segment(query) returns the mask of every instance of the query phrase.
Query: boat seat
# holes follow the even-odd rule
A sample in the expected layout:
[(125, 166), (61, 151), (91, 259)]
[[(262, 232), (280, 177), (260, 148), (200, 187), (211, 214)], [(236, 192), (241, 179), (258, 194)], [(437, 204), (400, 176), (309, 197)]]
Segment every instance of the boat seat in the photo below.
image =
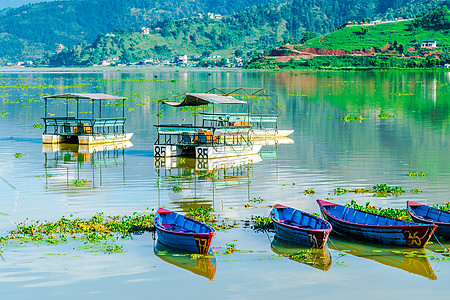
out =
[(191, 138), (189, 134), (187, 133), (182, 133), (181, 143), (186, 144), (191, 144)]

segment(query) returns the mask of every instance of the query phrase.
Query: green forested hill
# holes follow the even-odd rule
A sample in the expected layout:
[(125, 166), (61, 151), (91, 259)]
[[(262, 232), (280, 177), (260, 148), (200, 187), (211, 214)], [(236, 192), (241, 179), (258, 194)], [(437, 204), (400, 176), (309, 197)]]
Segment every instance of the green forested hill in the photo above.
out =
[[(303, 68), (313, 69), (322, 68), (386, 68), (394, 67), (407, 68), (434, 67), (438, 64), (442, 65), (450, 63), (450, 12), (446, 6), (441, 6), (433, 9), (411, 20), (401, 20), (376, 24), (371, 23), (359, 24), (351, 24), (333, 32), (309, 40), (303, 44), (295, 45), (287, 45), (274, 49), (269, 56), (255, 59), (249, 64), (248, 68), (286, 68), (290, 69)], [(432, 40), (437, 42), (437, 47), (422, 47), (422, 41)]]
[(135, 30), (143, 26), (149, 27), (154, 25), (159, 21), (169, 18), (180, 19), (201, 13), (212, 12), (220, 14), (229, 14), (243, 9), (248, 6), (264, 4), (269, 0), (225, 0), (221, 1), (205, 0), (68, 0), (45, 2), (25, 5), (18, 8), (1, 10), (0, 15), (0, 57), (15, 60), (23, 60), (41, 55), (45, 51), (56, 51), (58, 43), (68, 47), (84, 42), (92, 43), (98, 34), (110, 32), (122, 28)]
[[(366, 18), (380, 18), (411, 17), (438, 4), (442, 6), (443, 0), (368, 0), (363, 2), (354, 0), (280, 0), (276, 1), (260, 0), (225, 0), (221, 1), (205, 0), (68, 0), (47, 2), (26, 5), (15, 9), (6, 9), (0, 12), (0, 60), (24, 60), (41, 56), (45, 51), (55, 52), (59, 43), (69, 48), (78, 45), (70, 50), (78, 53), (76, 58), (67, 58), (73, 62), (86, 59), (86, 44), (95, 43), (88, 50), (95, 52), (95, 56), (106, 59), (104, 50), (94, 48), (105, 43), (116, 43), (113, 38), (108, 40), (101, 38), (119, 28), (132, 32), (143, 26), (154, 28), (161, 28), (162, 32), (152, 31), (155, 35), (144, 37), (122, 36), (122, 40), (117, 41), (116, 55), (125, 55), (129, 58), (156, 54), (155, 46), (167, 46), (171, 53), (179, 52), (200, 54), (205, 50), (223, 50), (232, 51), (235, 47), (247, 50), (262, 50), (269, 46), (274, 46), (285, 40), (299, 41), (307, 31), (325, 33), (348, 21)], [(205, 21), (193, 17), (206, 12), (219, 13), (228, 17), (202, 27)]]

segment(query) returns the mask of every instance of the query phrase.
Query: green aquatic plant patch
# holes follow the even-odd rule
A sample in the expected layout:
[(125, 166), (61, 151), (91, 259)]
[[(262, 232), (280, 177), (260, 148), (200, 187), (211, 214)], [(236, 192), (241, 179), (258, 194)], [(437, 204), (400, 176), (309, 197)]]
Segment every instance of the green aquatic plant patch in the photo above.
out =
[(42, 243), (51, 244), (66, 243), (69, 237), (81, 238), (86, 243), (100, 243), (108, 240), (120, 238), (130, 238), (132, 234), (148, 231), (154, 231), (153, 217), (153, 213), (146, 212), (142, 214), (135, 213), (131, 216), (113, 216), (105, 217), (102, 213), (98, 213), (90, 219), (71, 219), (64, 217), (57, 221), (52, 222), (27, 220), (17, 225), (15, 230), (8, 231), (8, 234), (0, 237), (0, 241), (3, 245), (8, 242), (17, 241), (25, 243)]
[(192, 218), (201, 222), (216, 222), (216, 216), (211, 212), (214, 211), (210, 208), (206, 208), (202, 206), (201, 206), (196, 208), (192, 208), (189, 210), (189, 214)]
[(349, 193), (361, 194), (368, 193), (373, 193), (377, 197), (385, 197), (393, 195), (399, 195), (403, 193), (419, 193), (423, 191), (417, 189), (405, 190), (401, 187), (397, 186), (389, 186), (386, 184), (378, 184), (369, 189), (364, 188), (348, 189), (338, 187), (334, 189), (333, 194), (336, 195), (343, 195)]
[(407, 209), (386, 208), (382, 208), (370, 205), (370, 202), (368, 202), (363, 206), (358, 204), (353, 200), (352, 199), (350, 203), (345, 202), (345, 206), (356, 209), (362, 211), (371, 213), (386, 217), (403, 220), (408, 221), (412, 221)]
[(379, 114), (380, 119), (385, 120), (391, 118), (396, 118), (396, 115), (390, 112), (384, 111)]
[(256, 231), (264, 231), (273, 230), (274, 228), (273, 223), (270, 217), (258, 216), (252, 216), (254, 215), (251, 216), (252, 228)]
[(344, 122), (348, 122), (359, 121), (359, 122), (365, 119), (366, 118), (361, 117), (360, 115), (346, 114), (345, 116), (340, 118), (340, 119), (346, 121)]
[(240, 251), (236, 246), (235, 244), (226, 244), (227, 248), (224, 253), (225, 254), (231, 254), (237, 251)]
[(217, 219), (217, 215), (212, 214), (213, 209), (209, 208), (205, 208), (201, 206), (196, 208), (191, 208), (189, 212), (189, 216), (214, 228), (217, 230), (228, 230), (236, 227), (240, 224), (236, 221), (234, 221), (230, 223), (228, 219), (224, 219), (219, 223)]
[(435, 205), (434, 207), (447, 212), (450, 212), (450, 202), (448, 202), (443, 205)]
[(412, 172), (408, 172), (407, 175), (409, 177), (415, 177), (422, 178), (427, 176), (427, 174), (423, 172), (418, 172), (414, 171)]
[(260, 197), (257, 198), (254, 198), (250, 200), (249, 201), (249, 202), (254, 203), (260, 204), (261, 203), (265, 200)]
[(316, 193), (314, 189), (315, 188), (308, 188), (304, 190), (304, 194), (307, 195), (314, 195)]

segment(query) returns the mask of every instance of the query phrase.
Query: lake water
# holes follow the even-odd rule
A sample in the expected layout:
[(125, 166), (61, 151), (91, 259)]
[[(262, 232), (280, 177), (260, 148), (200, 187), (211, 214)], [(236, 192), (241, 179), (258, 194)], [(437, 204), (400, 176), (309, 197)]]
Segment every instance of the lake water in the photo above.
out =
[[(86, 70), (4, 70), (0, 73), (0, 188), (2, 192), (0, 211), (0, 236), (26, 219), (54, 221), (62, 217), (89, 218), (98, 212), (108, 215), (130, 215), (134, 212), (142, 213), (160, 206), (185, 214), (193, 207), (210, 207), (222, 219), (240, 222), (239, 228), (217, 233), (213, 241), (217, 255), (211, 260), (194, 260), (182, 255), (165, 255), (149, 233), (118, 242), (125, 252), (110, 254), (85, 249), (79, 240), (57, 245), (4, 245), (0, 265), (0, 286), (3, 299), (127, 299), (133, 297), (140, 299), (184, 297), (188, 299), (253, 299), (257, 298), (356, 299), (448, 299), (450, 264), (439, 252), (442, 248), (435, 240), (420, 252), (358, 243), (333, 237), (324, 252), (315, 252), (311, 262), (301, 262), (278, 255), (298, 252), (299, 248), (273, 239), (273, 233), (256, 232), (244, 224), (254, 216), (268, 216), (271, 205), (279, 203), (318, 213), (317, 199), (329, 199), (341, 204), (354, 200), (363, 206), (366, 202), (383, 207), (404, 208), (408, 199), (431, 205), (448, 203), (450, 191), (450, 74), (424, 71), (348, 72), (316, 72), (312, 73), (228, 71), (220, 70), (190, 71), (129, 69), (120, 71)], [(252, 100), (252, 112), (279, 113), (279, 129), (295, 129), (290, 142), (263, 146), (260, 155), (229, 164), (227, 169), (218, 169), (214, 176), (208, 176), (194, 161), (174, 160), (154, 161), (152, 146), (155, 141), (158, 107), (154, 100), (185, 92), (205, 92), (215, 87), (266, 88), (279, 96), (274, 99)], [(128, 97), (126, 131), (135, 133), (126, 149), (110, 149), (79, 155), (76, 149), (43, 147), (41, 140), (43, 109), (42, 96), (68, 92), (99, 92)], [(370, 188), (378, 184), (400, 186), (405, 190), (420, 189), (420, 193), (404, 193), (398, 196), (375, 197), (371, 194), (333, 194), (334, 189)], [(179, 123), (183, 119), (191, 120), (190, 112), (181, 112), (172, 108), (161, 108), (164, 115), (160, 122)], [(234, 244), (240, 251), (225, 256), (227, 244)], [(425, 172), (425, 177), (406, 176), (410, 172)], [(252, 198), (264, 198), (262, 203), (251, 203)], [(314, 189), (314, 194), (305, 194), (305, 189)], [(227, 111), (237, 108), (225, 107), (217, 110)], [(363, 119), (351, 122), (351, 116)]]

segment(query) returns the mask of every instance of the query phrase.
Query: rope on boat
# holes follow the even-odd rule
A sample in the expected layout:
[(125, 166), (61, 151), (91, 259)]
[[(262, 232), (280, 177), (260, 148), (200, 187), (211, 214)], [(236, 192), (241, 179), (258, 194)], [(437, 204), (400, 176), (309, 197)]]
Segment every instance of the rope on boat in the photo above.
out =
[[(336, 260), (336, 261), (340, 258), (346, 255), (346, 253), (345, 253), (340, 250), (339, 249), (333, 242), (331, 238), (328, 238), (328, 242), (329, 240), (333, 245), (335, 249), (339, 252), (339, 256)], [(331, 252), (330, 253), (331, 255)]]
[(433, 231), (433, 235), (441, 247), (443, 248), (444, 252), (448, 252), (448, 251), (441, 243), (438, 238)]

